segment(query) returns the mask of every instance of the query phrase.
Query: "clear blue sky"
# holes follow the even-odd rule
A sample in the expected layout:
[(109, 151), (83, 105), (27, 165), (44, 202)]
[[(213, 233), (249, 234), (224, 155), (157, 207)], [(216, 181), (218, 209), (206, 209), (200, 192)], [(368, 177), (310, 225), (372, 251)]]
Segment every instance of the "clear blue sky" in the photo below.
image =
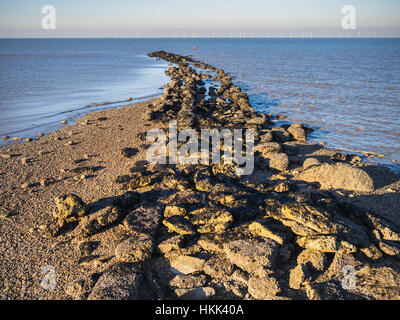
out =
[[(380, 36), (400, 36), (400, 0), (240, 0), (199, 0), (195, 1), (161, 0), (38, 0), (0, 0), (0, 37), (88, 37), (111, 36), (145, 36), (154, 37), (177, 36), (181, 37), (202, 36), (237, 36), (241, 33), (247, 36), (287, 36), (291, 33), (296, 37), (304, 33), (308, 35), (312, 32), (314, 36), (325, 36), (330, 33), (334, 36), (339, 34), (343, 36), (350, 31), (341, 30), (342, 6), (350, 4), (357, 9), (357, 32)], [(56, 10), (56, 30), (41, 30), (41, 9), (45, 4), (53, 5)]]

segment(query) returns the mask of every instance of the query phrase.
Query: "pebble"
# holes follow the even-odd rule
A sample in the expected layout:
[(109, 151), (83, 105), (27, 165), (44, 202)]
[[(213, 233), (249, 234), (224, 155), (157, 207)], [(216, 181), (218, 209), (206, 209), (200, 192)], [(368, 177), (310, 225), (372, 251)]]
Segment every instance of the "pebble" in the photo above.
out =
[(23, 139), (20, 137), (14, 137), (10, 140), (15, 141), (20, 141)]
[(26, 138), (25, 141), (27, 142), (31, 142), (34, 140), (31, 138)]
[(60, 123), (65, 125), (66, 124), (69, 122), (66, 120), (61, 121)]
[(69, 146), (74, 145), (74, 142), (73, 141), (69, 141), (64, 145)]
[(39, 135), (39, 137), (43, 137), (44, 135), (44, 133), (40, 132)]
[(2, 156), (1, 154), (2, 158), (7, 159), (9, 159), (13, 156), (9, 154), (2, 154)]
[(29, 183), (25, 183), (21, 185), (22, 190), (23, 189), (25, 189), (29, 188), (30, 184), (29, 186)]
[(2, 137), (4, 138), (2, 139), (6, 140), (10, 138), (10, 137), (6, 135)]

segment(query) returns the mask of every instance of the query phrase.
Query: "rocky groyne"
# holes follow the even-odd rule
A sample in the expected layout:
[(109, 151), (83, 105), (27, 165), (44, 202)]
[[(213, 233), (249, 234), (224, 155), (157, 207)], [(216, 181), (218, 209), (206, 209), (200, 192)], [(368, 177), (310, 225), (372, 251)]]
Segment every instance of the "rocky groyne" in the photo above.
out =
[[(232, 82), (232, 77), (221, 70), (192, 58), (160, 51), (149, 56), (168, 61), (171, 65), (167, 72), (172, 81), (165, 85), (164, 96), (149, 103), (144, 116), (149, 128), (164, 127), (170, 121), (176, 121), (178, 130), (191, 129), (252, 129), (255, 137), (254, 173), (238, 177), (235, 164), (222, 162), (218, 164), (151, 164), (140, 160), (126, 173), (114, 177), (121, 190), (120, 195), (85, 204), (79, 194), (68, 193), (56, 198), (53, 220), (40, 231), (55, 241), (61, 237), (75, 244), (81, 258), (75, 263), (82, 267), (82, 276), (65, 285), (65, 294), (74, 299), (317, 299), (400, 299), (400, 232), (397, 225), (377, 213), (358, 206), (347, 194), (354, 192), (369, 192), (375, 189), (373, 178), (365, 171), (360, 157), (324, 150), (322, 146), (306, 142), (309, 129), (300, 124), (275, 126), (271, 118), (254, 110), (246, 93)], [(132, 157), (132, 150), (125, 149), (121, 151), (126, 158)], [(148, 144), (144, 131), (140, 138), (144, 144)]]

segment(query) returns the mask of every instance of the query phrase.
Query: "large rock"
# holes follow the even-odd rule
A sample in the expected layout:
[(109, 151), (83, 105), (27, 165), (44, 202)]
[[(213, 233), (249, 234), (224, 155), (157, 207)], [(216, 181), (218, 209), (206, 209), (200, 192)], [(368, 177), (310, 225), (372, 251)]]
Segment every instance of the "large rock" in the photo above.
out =
[(304, 142), (307, 140), (306, 137), (306, 133), (301, 124), (293, 124), (286, 130), (293, 136), (295, 140), (302, 142)]
[(151, 237), (147, 236), (142, 236), (137, 238), (130, 238), (122, 242), (116, 247), (115, 252), (116, 259), (122, 262), (129, 262), (134, 263), (145, 260), (151, 257), (153, 250), (153, 241)]
[(168, 228), (168, 232), (174, 232), (181, 235), (193, 235), (195, 234), (195, 230), (192, 224), (189, 220), (184, 217), (180, 216), (173, 216), (163, 220), (163, 224)]
[(85, 216), (88, 210), (88, 206), (83, 202), (81, 198), (73, 194), (65, 195), (56, 198), (55, 201), (56, 205), (56, 209), (52, 215), (60, 220), (63, 220), (67, 222), (71, 222), (76, 221)]
[(233, 221), (232, 214), (228, 211), (224, 209), (216, 207), (207, 207), (191, 212), (192, 217), (191, 221), (194, 225), (198, 226), (198, 233), (222, 233), (226, 231), (231, 225)]
[(369, 192), (374, 190), (374, 184), (372, 179), (366, 172), (362, 170), (343, 163), (331, 164), (326, 163), (319, 166), (312, 166), (300, 173), (297, 178), (307, 182), (318, 182), (322, 189), (339, 189), (351, 191)]
[(264, 241), (255, 239), (254, 240), (248, 239), (250, 240), (237, 240), (226, 243), (223, 245), (224, 251), (229, 261), (249, 273), (262, 277), (264, 277), (271, 273), (275, 263), (276, 256), (280, 246), (277, 242), (266, 238)]
[(284, 171), (288, 170), (289, 164), (289, 159), (286, 153), (278, 153), (276, 154), (272, 154), (268, 155), (269, 161), (269, 166), (272, 170), (273, 169), (280, 171)]
[(272, 300), (281, 290), (280, 286), (276, 279), (271, 277), (261, 277), (263, 278), (255, 277), (251, 277), (248, 282), (248, 291), (255, 299), (260, 300)]
[(124, 223), (125, 228), (130, 232), (137, 235), (145, 235), (154, 236), (158, 229), (159, 228), (163, 213), (161, 207), (155, 206), (151, 207), (143, 206), (133, 211), (125, 218)]
[(140, 287), (142, 279), (142, 274), (138, 270), (136, 266), (121, 264), (115, 264), (106, 271), (102, 275), (97, 282), (87, 300), (136, 300), (140, 299)]
[(205, 263), (206, 262), (204, 259), (188, 256), (178, 256), (178, 257), (170, 261), (171, 267), (176, 271), (179, 273), (184, 274), (189, 274), (197, 272), (202, 271)]

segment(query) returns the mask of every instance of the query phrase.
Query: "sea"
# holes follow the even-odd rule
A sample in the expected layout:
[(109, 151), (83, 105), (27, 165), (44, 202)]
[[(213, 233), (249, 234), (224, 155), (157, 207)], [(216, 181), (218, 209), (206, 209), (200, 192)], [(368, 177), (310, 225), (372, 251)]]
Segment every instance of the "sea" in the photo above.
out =
[(373, 159), (382, 165), (398, 168), (400, 161), (400, 39), (366, 38), (294, 39), (276, 38), (222, 39), (170, 39), (111, 39), (0, 39), (0, 146), (11, 143), (11, 139), (3, 140), (2, 136), (34, 138), (41, 132), (46, 134), (62, 126), (59, 121), (67, 120), (71, 123), (86, 113), (126, 105), (128, 97), (133, 99), (130, 103), (142, 101), (162, 94), (163, 86), (170, 79), (163, 73), (168, 67), (168, 63), (147, 56), (151, 51), (163, 50), (189, 56), (223, 69), (233, 77), (233, 82), (247, 92), (251, 103), (256, 110), (269, 114), (280, 115), (276, 124), (300, 122), (314, 130), (310, 137), (310, 141), (323, 141), (327, 146), (349, 150), (374, 152), (386, 157)]

